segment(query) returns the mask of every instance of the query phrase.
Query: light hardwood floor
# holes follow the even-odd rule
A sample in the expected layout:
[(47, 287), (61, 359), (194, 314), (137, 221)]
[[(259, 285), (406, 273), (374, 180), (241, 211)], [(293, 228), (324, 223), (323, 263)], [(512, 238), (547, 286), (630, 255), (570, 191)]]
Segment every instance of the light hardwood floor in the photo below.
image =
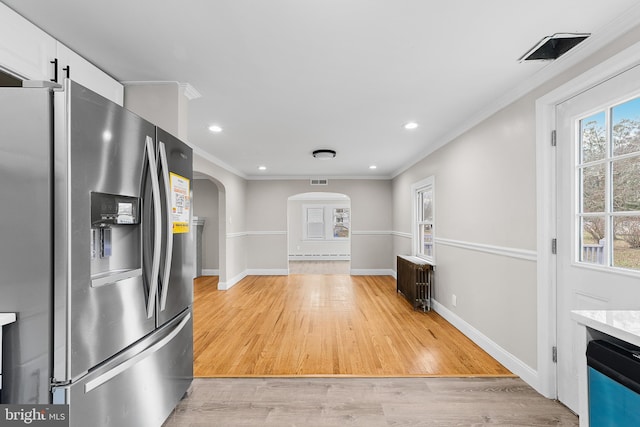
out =
[(196, 377), (291, 376), (513, 376), (509, 371), (434, 312), (414, 311), (406, 300), (396, 292), (395, 278), (387, 276), (312, 275), (291, 275), (287, 276), (249, 276), (227, 291), (217, 291), (217, 277), (196, 278), (194, 296), (194, 368)]

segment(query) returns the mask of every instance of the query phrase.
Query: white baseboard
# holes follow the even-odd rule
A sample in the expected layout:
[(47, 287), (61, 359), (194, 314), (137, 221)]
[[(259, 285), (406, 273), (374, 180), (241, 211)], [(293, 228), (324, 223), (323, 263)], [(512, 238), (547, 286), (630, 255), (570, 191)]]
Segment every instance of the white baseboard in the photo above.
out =
[(351, 275), (358, 275), (387, 276), (394, 276), (395, 272), (391, 269), (351, 269), (350, 272)]
[(205, 276), (219, 276), (219, 270), (217, 269), (202, 269), (202, 275)]
[(246, 275), (266, 276), (275, 275), (287, 275), (289, 274), (288, 269), (250, 269), (246, 270)]
[[(288, 269), (248, 269), (226, 282), (218, 282), (218, 290), (227, 290), (247, 276), (252, 275), (259, 276), (288, 275), (289, 273)], [(382, 275), (395, 277), (395, 272), (391, 269), (354, 269), (350, 270), (350, 275), (376, 275), (380, 276)], [(203, 270), (203, 275), (209, 275), (209, 272), (218, 272), (218, 270)]]
[(218, 290), (227, 290), (229, 289), (240, 281), (247, 276), (247, 272), (246, 270), (244, 271), (233, 278), (225, 282), (219, 282), (218, 285)]
[(504, 349), (483, 334), (461, 318), (438, 302), (433, 299), (432, 306), (435, 311), (469, 338), (513, 373), (519, 377), (535, 389), (538, 390), (539, 377), (538, 372)]

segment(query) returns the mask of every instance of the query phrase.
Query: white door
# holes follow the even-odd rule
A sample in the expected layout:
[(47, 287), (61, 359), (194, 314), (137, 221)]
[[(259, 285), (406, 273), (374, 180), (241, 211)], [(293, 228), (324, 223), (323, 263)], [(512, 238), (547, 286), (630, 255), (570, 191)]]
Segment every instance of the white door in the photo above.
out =
[(577, 309), (640, 309), (640, 66), (637, 66), (557, 106), (557, 313), (557, 363), (558, 399), (574, 411), (578, 412), (578, 383), (576, 343), (586, 338), (578, 336), (577, 325), (570, 317), (570, 311)]

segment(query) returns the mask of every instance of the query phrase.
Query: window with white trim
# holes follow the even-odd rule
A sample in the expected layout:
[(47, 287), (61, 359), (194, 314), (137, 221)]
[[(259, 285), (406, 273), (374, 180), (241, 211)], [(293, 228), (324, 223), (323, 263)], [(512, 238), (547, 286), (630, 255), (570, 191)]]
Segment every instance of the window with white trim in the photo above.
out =
[(594, 264), (615, 269), (640, 270), (640, 96), (626, 102), (608, 107), (578, 121), (579, 134), (577, 139), (576, 174), (577, 212), (576, 219), (579, 223), (579, 232), (576, 237), (577, 259), (579, 263)]
[(434, 178), (430, 177), (413, 185), (412, 188), (414, 203), (414, 230), (413, 234), (414, 250), (414, 255), (433, 262), (435, 257), (434, 248)]

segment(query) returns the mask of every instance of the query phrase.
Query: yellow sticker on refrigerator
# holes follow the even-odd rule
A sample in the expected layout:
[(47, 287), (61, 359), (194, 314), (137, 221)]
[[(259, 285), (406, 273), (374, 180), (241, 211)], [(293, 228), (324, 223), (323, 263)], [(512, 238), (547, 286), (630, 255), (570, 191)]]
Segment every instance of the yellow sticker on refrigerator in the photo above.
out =
[(190, 181), (186, 178), (171, 172), (170, 175), (171, 199), (172, 213), (173, 233), (176, 234), (189, 232), (190, 217)]

